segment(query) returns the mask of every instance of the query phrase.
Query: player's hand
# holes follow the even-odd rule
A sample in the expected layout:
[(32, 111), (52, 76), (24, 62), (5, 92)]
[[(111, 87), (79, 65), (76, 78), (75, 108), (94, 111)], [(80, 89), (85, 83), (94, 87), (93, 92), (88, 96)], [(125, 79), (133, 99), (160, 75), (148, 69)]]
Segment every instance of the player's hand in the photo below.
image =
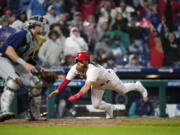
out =
[(68, 99), (68, 101), (72, 102), (78, 100), (80, 96), (79, 94), (75, 94), (77, 95), (70, 96)]
[(72, 102), (77, 100), (79, 97), (76, 95), (74, 95), (70, 97), (69, 96), (68, 101)]
[(24, 66), (27, 71), (32, 72), (32, 73), (36, 71), (36, 70), (35, 66), (32, 65), (28, 63), (25, 63)]
[(76, 94), (68, 98), (68, 101), (73, 102), (71, 101), (75, 101), (81, 97), (79, 96), (83, 96), (85, 94), (83, 93), (85, 92), (81, 91)]
[(56, 90), (54, 91), (48, 95), (48, 99), (50, 97), (52, 97), (58, 94), (59, 92), (60, 91)]

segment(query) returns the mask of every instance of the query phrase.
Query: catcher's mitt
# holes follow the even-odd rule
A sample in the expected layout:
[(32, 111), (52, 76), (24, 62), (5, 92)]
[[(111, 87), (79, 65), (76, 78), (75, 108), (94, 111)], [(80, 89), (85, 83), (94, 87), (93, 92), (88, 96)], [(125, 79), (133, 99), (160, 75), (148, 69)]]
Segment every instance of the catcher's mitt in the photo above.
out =
[(57, 77), (56, 72), (55, 71), (45, 70), (41, 68), (38, 68), (38, 71), (37, 76), (42, 80), (44, 85), (51, 85), (56, 81)]

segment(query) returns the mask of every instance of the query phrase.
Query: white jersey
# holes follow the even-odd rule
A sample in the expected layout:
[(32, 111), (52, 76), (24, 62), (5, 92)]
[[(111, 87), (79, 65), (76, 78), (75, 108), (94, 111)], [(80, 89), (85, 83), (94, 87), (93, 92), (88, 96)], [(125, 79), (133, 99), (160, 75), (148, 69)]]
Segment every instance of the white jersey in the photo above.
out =
[[(96, 65), (90, 64), (88, 64), (88, 69), (86, 73), (86, 81), (90, 81), (94, 82), (94, 86), (102, 86), (109, 82), (109, 79), (108, 79), (110, 75), (111, 70), (110, 72), (110, 70), (106, 70), (105, 68), (100, 65), (94, 66)], [(72, 80), (76, 77), (74, 76), (77, 76), (81, 74), (80, 72), (76, 70), (76, 65), (78, 64), (76, 64), (73, 66), (72, 67), (68, 73), (66, 77), (66, 79), (71, 80)]]
[[(143, 86), (137, 83), (129, 83), (123, 84), (123, 83), (115, 73), (114, 71), (110, 69), (106, 69), (103, 67), (99, 65), (96, 66), (92, 64), (88, 64), (88, 69), (85, 75), (83, 75), (86, 80), (86, 81), (90, 81), (94, 82), (93, 85), (92, 87), (91, 85), (91, 101), (94, 107), (97, 108), (105, 110), (107, 112), (109, 112), (109, 110), (114, 110), (112, 109), (108, 109), (112, 106), (110, 104), (106, 103), (103, 101), (102, 100), (104, 92), (104, 90), (112, 90), (118, 92), (116, 93), (124, 94), (130, 91), (135, 90), (140, 92), (141, 93), (145, 92), (145, 96), (147, 96), (147, 92)], [(83, 74), (76, 70), (76, 68), (77, 64), (75, 64), (70, 70), (67, 75), (65, 79), (72, 80), (77, 76), (83, 76), (81, 75)], [(144, 94), (143, 95), (144, 97)]]

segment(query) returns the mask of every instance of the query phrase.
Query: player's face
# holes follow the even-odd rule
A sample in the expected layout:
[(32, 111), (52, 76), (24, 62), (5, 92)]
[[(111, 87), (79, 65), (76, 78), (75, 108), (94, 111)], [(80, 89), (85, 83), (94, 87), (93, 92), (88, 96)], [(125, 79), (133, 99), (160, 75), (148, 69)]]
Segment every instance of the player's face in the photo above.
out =
[(34, 27), (35, 35), (42, 33), (41, 32), (42, 27), (40, 26), (36, 26)]
[(78, 61), (78, 66), (79, 66), (83, 68), (87, 68), (88, 66), (88, 60), (84, 60), (82, 61)]

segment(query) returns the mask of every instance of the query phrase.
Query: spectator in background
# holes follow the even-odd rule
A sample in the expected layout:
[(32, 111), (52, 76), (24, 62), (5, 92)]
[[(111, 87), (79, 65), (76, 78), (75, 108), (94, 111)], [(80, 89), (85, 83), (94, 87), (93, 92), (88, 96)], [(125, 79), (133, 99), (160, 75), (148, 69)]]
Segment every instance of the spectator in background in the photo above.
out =
[(137, 10), (139, 14), (138, 15), (138, 19), (140, 20), (146, 17), (147, 17), (147, 15), (149, 11), (149, 4), (148, 0), (142, 0), (142, 3), (138, 5)]
[(78, 26), (79, 31), (80, 35), (80, 37), (82, 37), (89, 46), (88, 38), (87, 34), (85, 32), (84, 27), (82, 23), (81, 22)]
[(139, 67), (143, 67), (139, 64), (139, 59), (137, 55), (131, 54), (129, 57), (129, 62), (126, 66), (125, 64), (125, 67), (137, 67), (135, 68)]
[(128, 24), (129, 26), (132, 19), (132, 15), (135, 11), (133, 7), (126, 5), (126, 4), (125, 0), (121, 0), (119, 6), (119, 7), (114, 8), (111, 12), (111, 17), (114, 18), (116, 17), (117, 13), (121, 13), (124, 19), (125, 17), (128, 21)]
[(58, 23), (54, 24), (53, 23), (51, 27), (53, 27), (53, 25), (59, 25), (64, 36), (67, 37), (69, 36), (69, 31), (67, 21), (67, 13), (62, 13), (60, 16)]
[(31, 3), (32, 0), (21, 0), (22, 4), (22, 10), (25, 11), (26, 14), (28, 9), (30, 3)]
[(10, 8), (6, 8), (4, 12), (4, 16), (5, 14), (8, 18), (13, 14), (11, 9)]
[(112, 46), (112, 53), (114, 57), (115, 62), (117, 65), (121, 65), (122, 63), (123, 56), (125, 55), (126, 51), (124, 46), (122, 42), (121, 41), (119, 36), (115, 36), (113, 39)]
[(16, 32), (17, 31), (13, 28), (9, 26), (9, 21), (7, 16), (3, 15), (1, 18), (2, 24), (2, 28), (0, 28), (0, 38), (3, 43), (11, 34), (12, 34)]
[(164, 53), (161, 40), (158, 34), (159, 33), (155, 33), (158, 31), (155, 31), (151, 30), (150, 35), (149, 41), (150, 49), (150, 66), (155, 67), (161, 67), (163, 66), (164, 58)]
[(80, 9), (79, 4), (77, 0), (63, 0), (63, 9), (64, 13), (68, 13), (69, 15), (68, 21), (73, 19), (73, 15), (77, 10), (78, 12), (79, 7)]
[(131, 25), (132, 26), (128, 27), (128, 31), (127, 31), (132, 39), (133, 36), (134, 38), (135, 36), (135, 38), (140, 40), (144, 38), (143, 35), (143, 30), (144, 32), (143, 28), (139, 27), (138, 27), (137, 23), (138, 25), (138, 20), (139, 19), (135, 18), (131, 21)]
[(135, 42), (137, 41), (135, 37), (132, 37), (131, 39), (131, 43), (128, 48), (128, 53), (131, 54), (141, 54), (143, 51), (143, 47), (140, 42)]
[[(55, 99), (56, 105), (56, 109), (57, 115), (56, 113), (57, 118), (63, 118), (65, 117), (72, 116), (72, 111), (73, 113), (72, 106), (72, 102), (69, 102), (68, 99), (71, 95), (71, 89), (70, 87), (66, 87), (61, 93), (58, 93)], [(58, 73), (58, 79), (62, 79), (61, 80), (65, 79), (65, 71), (63, 70), (59, 72)]]
[(51, 4), (55, 7), (56, 11), (56, 16), (59, 16), (63, 11), (63, 5), (64, 1), (62, 0), (53, 0)]
[(25, 11), (20, 12), (17, 16), (16, 19), (11, 25), (11, 27), (15, 28), (17, 31), (22, 29), (24, 27), (24, 23), (27, 19), (27, 15), (26, 15)]
[(176, 38), (176, 36), (173, 32), (169, 32), (168, 37), (166, 38), (163, 37), (162, 39), (164, 52), (165, 56), (165, 58), (164, 65), (167, 66), (179, 67), (180, 57), (180, 42), (179, 38)]
[(117, 13), (116, 17), (112, 26), (112, 30), (115, 31), (113, 30), (117, 30), (125, 32), (127, 31), (127, 22), (128, 22), (126, 18), (123, 18), (122, 14), (121, 13)]
[(59, 19), (56, 15), (56, 8), (52, 5), (51, 4), (48, 8), (47, 12), (45, 16), (45, 17), (48, 21), (49, 25), (53, 24), (58, 22)]
[(65, 57), (66, 55), (70, 55), (74, 57), (75, 57), (78, 52), (83, 51), (88, 51), (88, 46), (84, 39), (81, 37), (80, 36), (79, 29), (76, 27), (72, 27), (70, 35), (70, 37), (69, 37), (65, 40), (64, 53)]
[(102, 38), (102, 40), (95, 45), (95, 54), (97, 54), (97, 53), (100, 48), (104, 50), (104, 51), (107, 56), (111, 54), (112, 52), (111, 48), (110, 45), (111, 47), (110, 42), (110, 38), (108, 34), (106, 33), (105, 33)]
[(29, 4), (28, 11), (27, 15), (29, 19), (31, 16), (39, 15), (44, 16), (46, 14), (46, 10), (48, 5), (48, 0), (31, 0), (31, 3)]
[(149, 101), (148, 97), (146, 98), (140, 99), (132, 103), (130, 108), (129, 111), (129, 117), (144, 117), (153, 116), (154, 110), (152, 103)]
[(61, 45), (62, 43), (64, 47), (65, 41), (66, 38), (65, 38), (59, 25), (57, 24), (54, 25), (53, 24), (50, 28), (50, 30), (54, 30), (54, 31), (58, 32), (59, 36), (60, 37), (57, 39), (59, 43), (60, 41)]
[(110, 0), (102, 0), (98, 9), (96, 12), (96, 13), (98, 16), (99, 21), (101, 18), (104, 18), (108, 20), (108, 23), (110, 23), (111, 19), (110, 12), (111, 14), (112, 5)]
[(87, 0), (83, 0), (81, 4), (80, 2), (80, 6), (78, 7), (80, 7), (80, 11), (82, 15), (82, 20), (84, 21), (88, 21), (89, 16), (94, 16), (97, 8), (99, 5), (99, 1), (97, 4), (96, 0), (90, 0), (92, 1)]
[(166, 22), (169, 29), (172, 30), (174, 29), (174, 26), (173, 26), (177, 21), (177, 16), (179, 11), (180, 13), (180, 4), (175, 0), (159, 0), (157, 6), (157, 8), (159, 12), (161, 17), (165, 16), (165, 17), (167, 21), (168, 22)]
[(73, 66), (73, 65), (75, 61), (74, 56), (70, 55), (65, 55), (64, 58), (65, 56), (64, 64), (63, 62), (62, 66), (69, 67)]
[(106, 63), (108, 55), (107, 54), (103, 48), (101, 48), (97, 49), (97, 50), (94, 58), (97, 63), (102, 65)]
[(61, 62), (63, 58), (63, 45), (58, 42), (57, 40), (59, 36), (59, 34), (55, 31), (51, 30), (53, 31), (50, 31), (48, 35), (49, 39), (45, 42), (43, 44), (39, 51), (38, 55), (39, 59), (43, 62), (43, 65), (48, 67), (53, 66), (57, 66), (61, 65)]
[(77, 11), (74, 13), (73, 20), (69, 23), (74, 27), (78, 27), (80, 23), (81, 24), (82, 24), (82, 20), (81, 13)]
[(114, 57), (111, 55), (107, 57), (106, 62), (106, 63), (102, 66), (108, 69), (111, 68), (112, 70), (115, 66), (116, 68), (116, 65)]
[(107, 19), (106, 18), (102, 18), (100, 19), (99, 19), (96, 30), (97, 31), (96, 42), (99, 42), (102, 38), (105, 33), (108, 32), (109, 28), (109, 24)]
[(10, 8), (12, 12), (12, 13), (16, 15), (20, 13), (22, 9), (22, 4), (21, 0), (7, 0), (7, 4), (8, 8)]
[(84, 25), (84, 30), (87, 35), (88, 39), (89, 46), (89, 50), (90, 52), (94, 52), (94, 45), (95, 47), (97, 33), (96, 32), (96, 27), (97, 27), (94, 16), (89, 16), (88, 21), (86, 21), (82, 24)]
[(7, 0), (0, 0), (0, 15), (3, 15), (4, 13), (4, 11), (7, 7)]
[(152, 4), (151, 6), (150, 4), (150, 9), (148, 10), (147, 17), (150, 21), (151, 19), (151, 22), (155, 28), (157, 28), (161, 22), (161, 18), (160, 15), (157, 10), (157, 4)]

